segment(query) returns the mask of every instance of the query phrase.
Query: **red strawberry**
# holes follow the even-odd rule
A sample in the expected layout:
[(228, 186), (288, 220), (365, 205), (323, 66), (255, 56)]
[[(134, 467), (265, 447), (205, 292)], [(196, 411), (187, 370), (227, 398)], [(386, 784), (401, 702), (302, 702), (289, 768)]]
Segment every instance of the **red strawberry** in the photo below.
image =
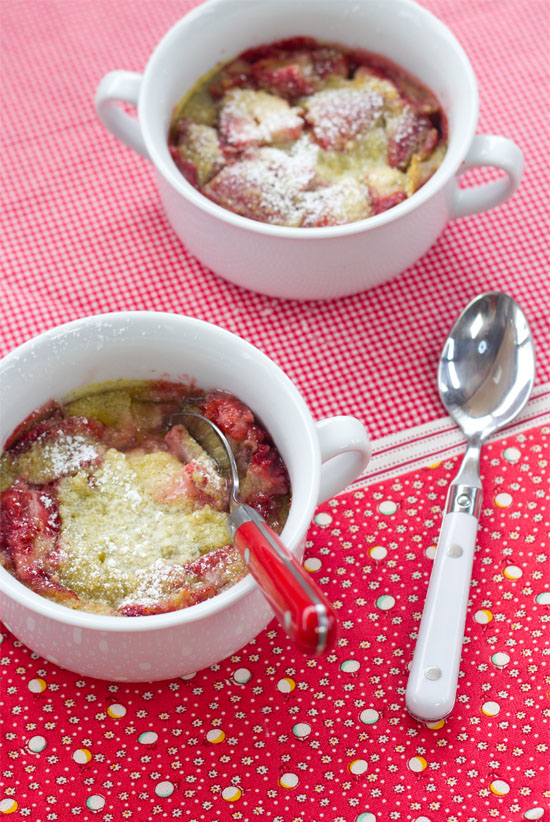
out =
[(176, 403), (188, 397), (195, 392), (195, 386), (164, 380), (154, 380), (149, 383), (147, 387), (148, 389), (146, 397), (154, 402), (172, 402)]
[(178, 169), (189, 183), (196, 188), (198, 188), (198, 174), (196, 165), (185, 158), (180, 152), (176, 146), (170, 144), (169, 149), (172, 158)]
[(259, 86), (290, 101), (294, 101), (300, 97), (311, 94), (316, 90), (312, 60), (309, 54), (296, 56), (292, 61), (283, 63), (275, 58), (268, 58), (254, 63), (250, 69)]
[(414, 153), (419, 153), (422, 158), (429, 156), (439, 139), (439, 134), (432, 126), (431, 122), (427, 117), (417, 114), (411, 107), (407, 106), (396, 120), (388, 125), (388, 163), (392, 168), (406, 169)]
[(228, 494), (227, 484), (212, 467), (210, 470), (203, 462), (192, 461), (184, 466), (183, 473), (184, 480), (187, 484), (186, 491), (186, 495), (197, 500), (202, 505), (208, 504), (217, 510), (221, 511), (226, 510), (229, 501)]
[(223, 143), (236, 149), (243, 150), (254, 146), (267, 145), (280, 141), (297, 140), (302, 131), (303, 123), (300, 110), (290, 106), (288, 102), (280, 97), (263, 90), (242, 89), (231, 89), (224, 95), (220, 112), (219, 134)]
[(221, 428), (225, 434), (240, 442), (244, 441), (248, 437), (250, 430), (254, 425), (254, 417), (252, 411), (233, 395), (222, 391), (215, 390), (206, 395), (201, 404), (202, 413), (209, 419)]
[(228, 584), (232, 584), (247, 573), (237, 550), (233, 545), (228, 545), (209, 552), (186, 565), (185, 570), (191, 575), (200, 579), (203, 583), (213, 586), (217, 593)]
[(58, 539), (61, 525), (56, 497), (52, 490), (44, 487), (32, 486), (19, 479), (0, 497), (0, 509), (3, 552), (10, 558), (17, 578), (39, 593), (61, 593), (75, 597), (73, 592), (61, 585), (56, 574), (56, 566), (59, 562)]
[(311, 57), (313, 64), (315, 73), (322, 81), (331, 76), (339, 76), (345, 78), (349, 76), (350, 66), (349, 60), (347, 56), (341, 52), (334, 49), (322, 47), (311, 52)]
[(264, 443), (259, 445), (249, 468), (249, 473), (252, 473), (255, 483), (261, 490), (271, 494), (285, 494), (289, 493), (289, 482), (286, 470), (279, 454), (275, 449)]
[(397, 191), (386, 196), (379, 196), (371, 193), (371, 207), (373, 215), (381, 213), (397, 205), (408, 198), (407, 197), (406, 193), (402, 191)]
[(216, 591), (212, 585), (204, 584), (190, 584), (187, 582), (178, 590), (174, 593), (158, 601), (150, 600), (143, 602), (128, 603), (123, 605), (118, 608), (118, 613), (124, 616), (144, 616), (163, 613), (167, 613), (186, 608), (211, 597), (215, 595)]
[(350, 86), (340, 88), (325, 89), (312, 96), (307, 103), (306, 120), (311, 126), (316, 142), (325, 150), (341, 151), (357, 136), (370, 128), (382, 110), (383, 101), (381, 95), (368, 89)]
[(29, 437), (32, 443), (33, 438), (33, 433), (40, 423), (44, 423), (51, 418), (58, 421), (62, 416), (62, 410), (60, 405), (52, 399), (38, 409), (32, 412), (17, 426), (8, 439), (5, 444), (5, 450), (12, 450), (15, 445)]
[(27, 450), (36, 442), (49, 443), (54, 441), (61, 435), (67, 438), (81, 436), (88, 440), (98, 440), (105, 443), (109, 438), (108, 429), (102, 423), (95, 419), (82, 416), (76, 416), (63, 418), (56, 411), (54, 415), (40, 422), (21, 436), (11, 445), (10, 452), (15, 455), (19, 454)]
[(269, 58), (285, 56), (298, 50), (311, 50), (317, 48), (317, 41), (309, 37), (299, 36), (274, 42), (270, 44), (262, 45), (252, 48), (242, 53), (238, 59), (251, 63), (264, 59)]
[(259, 512), (266, 521), (276, 528), (277, 525), (282, 496), (290, 493), (290, 487), (287, 472), (278, 452), (267, 444), (259, 445), (242, 483), (241, 490), (241, 499)]

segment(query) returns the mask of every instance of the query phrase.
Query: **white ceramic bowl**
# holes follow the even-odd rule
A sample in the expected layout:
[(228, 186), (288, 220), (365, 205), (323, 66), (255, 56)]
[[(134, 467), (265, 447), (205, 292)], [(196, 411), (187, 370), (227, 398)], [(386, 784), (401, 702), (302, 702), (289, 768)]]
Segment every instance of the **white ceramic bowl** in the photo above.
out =
[[(260, 351), (237, 336), (208, 323), (182, 316), (152, 312), (122, 312), (86, 318), (55, 328), (22, 345), (0, 361), (0, 396), (7, 398), (0, 421), (0, 447), (14, 429), (30, 412), (51, 398), (60, 399), (70, 391), (90, 383), (119, 378), (193, 380), (201, 388), (222, 388), (232, 392), (253, 409), (271, 434), (289, 470), (293, 503), (281, 538), (299, 559), (302, 555), (305, 536), (317, 504), (337, 493), (361, 474), (370, 456), (369, 440), (361, 423), (353, 417), (336, 417), (314, 422), (301, 395), (282, 371)], [(70, 609), (36, 594), (0, 567), (0, 619), (22, 642), (51, 661), (79, 673), (112, 680), (156, 680), (183, 675), (211, 665), (239, 649), (265, 627), (273, 615), (253, 579), (249, 576), (218, 596), (179, 612), (141, 617), (102, 616)]]
[[(154, 164), (163, 205), (172, 227), (191, 252), (217, 274), (241, 286), (273, 296), (300, 299), (328, 298), (352, 294), (378, 284), (408, 268), (430, 247), (450, 219), (489, 209), (510, 197), (519, 183), (524, 165), (521, 151), (512, 141), (500, 136), (475, 135), (478, 113), (478, 92), (473, 70), (459, 42), (442, 22), (412, 0), (251, 0), (209, 0), (181, 19), (157, 45), (142, 75), (125, 71), (110, 72), (99, 84), (95, 104), (99, 118), (114, 135)], [(205, 198), (184, 179), (168, 153), (167, 135), (174, 106), (204, 73), (250, 47), (298, 35), (304, 35), (382, 54), (416, 76), (436, 94), (448, 117), (450, 140), (446, 157), (435, 175), (409, 199), (386, 212), (349, 225), (307, 229), (269, 225), (236, 215)], [(474, 166), (494, 166), (506, 172), (503, 178), (468, 190), (459, 190), (457, 176)], [(116, 104), (122, 100), (137, 106), (138, 119), (132, 118)]]

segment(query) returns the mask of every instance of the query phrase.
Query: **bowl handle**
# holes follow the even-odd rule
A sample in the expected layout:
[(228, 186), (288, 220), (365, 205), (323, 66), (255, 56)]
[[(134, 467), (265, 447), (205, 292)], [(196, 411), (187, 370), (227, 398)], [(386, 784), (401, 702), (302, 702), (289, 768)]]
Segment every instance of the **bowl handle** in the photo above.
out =
[(116, 102), (125, 102), (137, 107), (142, 77), (141, 73), (119, 70), (110, 72), (103, 77), (97, 89), (95, 100), (95, 110), (102, 124), (116, 137), (143, 157), (150, 159), (142, 136), (138, 120), (125, 112), (118, 106)]
[(361, 423), (356, 418), (349, 416), (339, 416), (325, 419), (315, 423), (319, 441), (322, 462), (321, 471), (321, 479), (318, 500), (319, 504), (339, 493), (359, 476), (367, 465), (371, 455), (371, 447), (367, 432)]
[(461, 190), (457, 184), (450, 203), (450, 218), (461, 217), (488, 210), (506, 201), (517, 189), (522, 175), (524, 160), (522, 150), (510, 139), (495, 135), (475, 135), (471, 146), (458, 172), (458, 176), (471, 168), (485, 166), (499, 168), (505, 172), (506, 176), (498, 180)]

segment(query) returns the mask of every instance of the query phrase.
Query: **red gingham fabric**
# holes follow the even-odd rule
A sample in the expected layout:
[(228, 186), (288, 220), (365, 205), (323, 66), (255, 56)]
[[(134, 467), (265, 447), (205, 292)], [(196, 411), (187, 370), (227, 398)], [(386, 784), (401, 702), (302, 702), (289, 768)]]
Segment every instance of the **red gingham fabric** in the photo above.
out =
[[(475, 0), (424, 0), (424, 5), (442, 19), (462, 42), (478, 77), (481, 105), (479, 131), (509, 136), (525, 151), (526, 169), (520, 189), (508, 203), (486, 214), (454, 221), (420, 262), (393, 281), (361, 295), (328, 302), (281, 301), (246, 292), (203, 269), (174, 236), (162, 212), (150, 165), (111, 137), (96, 119), (92, 102), (102, 75), (115, 68), (142, 71), (158, 39), (196, 3), (185, 0), (4, 0), (1, 4), (2, 61), (0, 86), (2, 121), (3, 212), (1, 230), (1, 353), (55, 324), (93, 313), (123, 309), (168, 310), (210, 320), (248, 339), (275, 360), (299, 386), (316, 417), (349, 412), (364, 421), (373, 438), (441, 416), (435, 383), (437, 361), (444, 339), (458, 312), (477, 293), (496, 287), (516, 297), (528, 315), (537, 342), (539, 383), (550, 380), (548, 333), (550, 310), (548, 218), (548, 4), (541, 0), (479, 2)], [(487, 178), (484, 170), (469, 173), (476, 181)]]
[(457, 471), (458, 457), (349, 492), (321, 506), (309, 531), (305, 565), (323, 588), (339, 613), (340, 637), (334, 651), (318, 661), (299, 656), (275, 622), (237, 654), (189, 677), (151, 684), (114, 684), (73, 675), (42, 659), (5, 632), (0, 653), (4, 689), (1, 767), (5, 784), (0, 812), (39, 822), (181, 819), (190, 822), (266, 819), (281, 822), (475, 822), (547, 820), (550, 791), (548, 771), (550, 586), (547, 573), (550, 518), (549, 424), (484, 445), (482, 463), (484, 502), (478, 537), (456, 705), (448, 720), (427, 727), (409, 717), (404, 706), (404, 693), (449, 482)]

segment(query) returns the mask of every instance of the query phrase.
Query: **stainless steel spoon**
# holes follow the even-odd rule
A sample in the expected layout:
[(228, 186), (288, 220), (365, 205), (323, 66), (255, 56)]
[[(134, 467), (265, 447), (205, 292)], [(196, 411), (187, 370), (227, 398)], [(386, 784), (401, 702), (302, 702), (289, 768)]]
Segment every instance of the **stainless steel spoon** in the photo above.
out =
[(526, 404), (534, 384), (535, 360), (533, 339), (524, 313), (512, 298), (500, 292), (487, 292), (471, 301), (456, 321), (443, 348), (438, 371), (438, 387), (441, 399), (448, 412), (464, 433), (469, 443), (457, 476), (450, 485), (438, 544), (406, 692), (406, 704), (410, 713), (420, 720), (437, 721), (448, 715), (454, 706), (478, 522), (481, 509), (482, 491), (479, 471), (481, 443), (491, 434), (514, 418)]
[[(170, 418), (172, 425), (181, 421), (188, 427), (192, 419), (200, 425), (190, 430), (199, 442), (203, 440), (205, 449), (229, 476), (230, 494), (228, 528), (231, 539), (285, 631), (300, 651), (309, 656), (318, 656), (327, 652), (333, 647), (337, 636), (337, 619), (335, 610), (312, 578), (256, 510), (239, 499), (239, 477), (237, 465), (230, 443), (220, 428), (208, 418), (195, 411), (184, 409)], [(214, 443), (210, 435), (213, 431), (215, 435)]]

